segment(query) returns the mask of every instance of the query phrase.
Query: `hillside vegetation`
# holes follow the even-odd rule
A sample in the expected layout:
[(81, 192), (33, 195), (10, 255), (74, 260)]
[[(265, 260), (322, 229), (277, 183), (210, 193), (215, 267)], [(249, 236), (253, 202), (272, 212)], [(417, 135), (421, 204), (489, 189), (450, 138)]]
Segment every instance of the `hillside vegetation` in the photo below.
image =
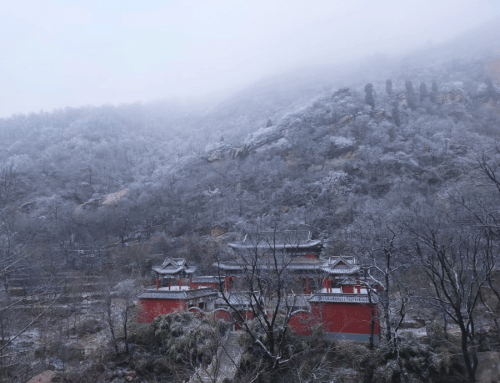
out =
[[(40, 241), (51, 243), (113, 243), (148, 238), (159, 231), (170, 237), (207, 234), (217, 224), (229, 231), (241, 231), (249, 224), (270, 225), (273, 220), (311, 225), (315, 236), (337, 239), (360, 212), (381, 201), (389, 201), (392, 208), (409, 205), (416, 200), (436, 197), (456, 186), (473, 170), (479, 157), (493, 155), (500, 122), (498, 88), (489, 80), (487, 68), (489, 57), (485, 57), (444, 59), (413, 68), (408, 62), (391, 73), (392, 95), (386, 93), (386, 78), (373, 78), (374, 108), (367, 104), (362, 83), (347, 88), (324, 90), (298, 107), (291, 95), (285, 104), (278, 94), (243, 95), (239, 106), (229, 105), (194, 112), (161, 103), (67, 109), (53, 112), (14, 116), (0, 121), (2, 178), (1, 214), (21, 213), (24, 222), (43, 223), (37, 235)], [(413, 83), (415, 101), (410, 106), (405, 81)], [(421, 83), (426, 84), (428, 95), (419, 93)], [(431, 91), (433, 80), (438, 91)]]
[[(393, 382), (432, 376), (437, 381), (448, 373), (474, 381), (478, 352), (499, 350), (500, 279), (498, 273), (500, 238), (498, 206), (500, 199), (500, 148), (497, 142), (500, 131), (500, 88), (492, 70), (498, 62), (492, 53), (477, 49), (453, 49), (446, 45), (414, 53), (399, 61), (377, 56), (351, 70), (296, 79), (287, 76), (265, 80), (217, 105), (191, 105), (169, 102), (64, 109), (0, 119), (0, 277), (4, 287), (2, 298), (2, 350), (19, 347), (15, 340), (25, 326), (14, 311), (29, 301), (14, 298), (14, 292), (29, 295), (33, 306), (32, 317), (52, 312), (45, 325), (52, 328), (52, 336), (94, 333), (107, 333), (108, 354), (122, 355), (124, 346), (131, 362), (127, 331), (133, 320), (133, 303), (144, 284), (150, 283), (149, 266), (166, 256), (182, 256), (199, 265), (199, 272), (211, 273), (212, 254), (224, 250), (224, 241), (240, 233), (286, 225), (308, 225), (314, 237), (325, 240), (324, 256), (348, 254), (357, 255), (365, 273), (366, 288), (379, 296), (382, 347), (379, 352), (348, 344), (337, 345), (339, 350), (352, 350), (373, 363), (345, 361), (339, 352), (331, 360), (340, 360), (366, 381)], [(70, 254), (88, 257), (106, 253), (107, 269), (100, 263), (89, 272), (71, 262)], [(401, 331), (408, 318), (428, 325), (426, 342)], [(175, 363), (154, 368), (151, 361), (142, 363), (151, 381), (159, 374), (173, 371)], [(307, 369), (298, 360), (300, 373), (290, 368), (286, 373), (297, 377)], [(137, 355), (149, 360), (146, 340)], [(333, 353), (331, 345), (320, 343), (325, 357)], [(333, 366), (324, 377), (327, 382), (335, 373)], [(306, 364), (320, 355), (311, 350)], [(97, 377), (101, 368), (91, 364)], [(255, 355), (248, 355), (248, 370)], [(38, 341), (50, 337), (42, 331)], [(62, 296), (73, 304), (56, 301)], [(22, 319), (31, 327), (29, 315)], [(196, 361), (187, 370), (197, 368)]]

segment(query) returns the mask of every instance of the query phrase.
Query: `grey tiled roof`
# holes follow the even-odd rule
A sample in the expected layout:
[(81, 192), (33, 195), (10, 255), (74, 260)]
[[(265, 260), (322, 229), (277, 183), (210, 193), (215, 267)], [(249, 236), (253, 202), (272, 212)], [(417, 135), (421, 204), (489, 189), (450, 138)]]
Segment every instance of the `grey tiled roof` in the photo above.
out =
[[(310, 303), (316, 303), (314, 302), (323, 303), (351, 303), (366, 304), (370, 303), (369, 300), (368, 295), (362, 294), (347, 294), (343, 293), (339, 294), (331, 294), (314, 294), (309, 300)], [(372, 296), (372, 302), (375, 303), (377, 302), (376, 296)]]
[(354, 268), (344, 269), (339, 269), (327, 267), (323, 267), (322, 270), (326, 272), (326, 273), (338, 275), (341, 274), (352, 274), (356, 273), (361, 269), (357, 266), (352, 267)]
[(219, 282), (224, 280), (224, 278), (223, 276), (219, 277), (215, 276), (196, 276), (198, 277), (193, 277), (193, 283), (219, 283)]
[(337, 274), (335, 275), (344, 274), (353, 274), (359, 272), (360, 268), (357, 264), (356, 259), (352, 257), (345, 257), (339, 256), (341, 257), (332, 257), (325, 259), (322, 270), (330, 274)]
[(322, 240), (311, 240), (311, 235), (309, 231), (305, 230), (290, 230), (286, 231), (277, 232), (271, 231), (264, 231), (257, 233), (248, 233), (241, 242), (229, 243), (229, 246), (235, 249), (274, 249), (272, 248), (281, 249), (285, 248), (290, 249), (305, 249), (318, 246), (322, 244)]
[(250, 243), (255, 243), (259, 242), (272, 243), (274, 242), (282, 244), (293, 244), (304, 243), (310, 240), (311, 235), (309, 231), (305, 230), (292, 230), (278, 231), (269, 230), (265, 231), (261, 231), (257, 233), (250, 233), (246, 235), (243, 242)]
[[(278, 265), (278, 268), (285, 267), (290, 270), (297, 270), (323, 272), (334, 275), (353, 274), (359, 272), (360, 267), (353, 262), (347, 261), (341, 258), (331, 259), (311, 259), (303, 257), (297, 257), (295, 258), (288, 258), (284, 261), (280, 259), (281, 265), (284, 262), (289, 262), (284, 266)], [(231, 260), (219, 263), (214, 263), (213, 266), (225, 271), (238, 271), (243, 270), (246, 268), (244, 263), (240, 257), (240, 263), (236, 260)], [(274, 264), (269, 260), (264, 258), (258, 259), (258, 269), (267, 269), (269, 264), (274, 269)], [(345, 265), (339, 265), (339, 261), (343, 261)]]
[[(221, 271), (241, 271), (246, 269), (250, 269), (252, 267), (249, 265), (247, 266), (233, 262), (225, 262), (227, 263), (214, 264), (214, 267), (218, 267)], [(283, 267), (289, 270), (310, 271), (324, 271), (321, 265), (307, 264), (290, 264)], [(271, 265), (269, 268), (267, 263), (262, 262), (258, 265), (258, 269), (264, 270), (269, 269), (274, 269), (274, 265)], [(278, 265), (278, 270), (282, 267)]]
[(307, 242), (296, 244), (284, 243), (276, 243), (275, 246), (272, 242), (268, 243), (264, 241), (257, 243), (228, 243), (229, 246), (235, 249), (241, 249), (241, 250), (258, 248), (259, 249), (274, 249), (272, 248), (281, 249), (285, 248), (288, 249), (306, 249), (315, 247), (321, 245), (322, 241), (320, 240), (312, 240)]
[[(251, 302), (255, 304), (255, 300), (251, 299), (250, 292), (228, 292), (230, 293), (225, 293), (226, 297), (229, 301), (230, 304), (234, 307), (249, 307)], [(217, 301), (217, 305), (222, 306), (227, 305), (226, 301), (222, 298), (222, 294), (220, 292)], [(260, 297), (257, 293), (257, 299), (260, 299)]]
[[(291, 294), (284, 297), (284, 298), (281, 303), (285, 308), (285, 304), (286, 305), (294, 307), (296, 309), (309, 309), (310, 305), (309, 306), (308, 300), (310, 297), (309, 295), (301, 294)], [(270, 303), (275, 306), (277, 302), (277, 298), (273, 298)]]
[(186, 260), (183, 258), (167, 258), (160, 267), (153, 267), (153, 271), (158, 274), (163, 275), (191, 274), (195, 273), (196, 267), (189, 267)]
[(148, 299), (146, 298), (160, 299), (184, 300), (203, 297), (210, 296), (217, 297), (217, 292), (209, 288), (205, 288), (189, 290), (164, 290), (164, 288), (158, 290), (154, 289), (148, 289), (139, 295), (139, 299)]

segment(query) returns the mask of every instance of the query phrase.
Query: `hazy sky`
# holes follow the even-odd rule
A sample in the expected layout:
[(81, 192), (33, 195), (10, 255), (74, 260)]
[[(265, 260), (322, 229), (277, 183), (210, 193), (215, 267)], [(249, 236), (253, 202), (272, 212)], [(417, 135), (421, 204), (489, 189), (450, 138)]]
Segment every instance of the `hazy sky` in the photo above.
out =
[(358, 0), (298, 1), (294, 0), (204, 1), (183, 0), (167, 1), (88, 0), (84, 1), (0, 1), (0, 117), (20, 112), (49, 110), (66, 106), (143, 101), (175, 96), (197, 96), (236, 89), (266, 76), (299, 66), (322, 64), (336, 60), (345, 60), (380, 52), (394, 53), (431, 43), (439, 43), (500, 14), (500, 0)]

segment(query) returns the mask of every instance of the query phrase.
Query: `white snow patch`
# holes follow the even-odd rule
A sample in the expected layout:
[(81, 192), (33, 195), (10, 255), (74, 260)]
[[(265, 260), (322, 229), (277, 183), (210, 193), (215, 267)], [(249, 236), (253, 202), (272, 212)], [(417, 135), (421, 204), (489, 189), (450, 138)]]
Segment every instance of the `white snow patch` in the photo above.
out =
[(353, 140), (349, 138), (338, 136), (331, 136), (329, 141), (339, 148), (344, 148), (352, 146), (354, 144), (354, 140)]

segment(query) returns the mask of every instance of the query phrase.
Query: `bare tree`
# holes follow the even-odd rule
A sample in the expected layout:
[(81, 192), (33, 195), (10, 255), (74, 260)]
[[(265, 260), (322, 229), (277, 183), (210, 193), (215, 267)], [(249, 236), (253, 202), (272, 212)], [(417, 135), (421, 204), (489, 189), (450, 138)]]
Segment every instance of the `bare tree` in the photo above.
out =
[(119, 343), (118, 341), (119, 335), (123, 336), (126, 355), (130, 355), (129, 342), (129, 326), (134, 316), (135, 300), (140, 290), (136, 280), (132, 279), (124, 273), (114, 272), (107, 272), (102, 277), (107, 281), (103, 285), (104, 311), (103, 316), (110, 332), (111, 340), (112, 345), (116, 354), (120, 354)]
[(58, 269), (52, 269), (52, 264), (54, 260), (50, 257), (50, 253), (36, 243), (38, 233), (30, 222), (10, 206), (2, 206), (2, 198), (8, 198), (10, 192), (9, 179), (12, 175), (12, 169), (5, 174), (5, 168), (0, 175), (1, 188), (0, 197), (0, 274), (3, 284), (3, 290), (0, 296), (0, 335), (1, 339), (0, 352), (0, 364), (2, 368), (0, 376), (4, 376), (11, 366), (4, 358), (7, 355), (15, 355), (18, 351), (18, 341), (26, 331), (38, 324), (43, 317), (52, 309), (57, 302), (60, 295), (57, 275)]
[[(295, 311), (296, 295), (293, 290), (290, 266), (292, 259), (281, 244), (277, 243), (278, 230), (276, 226), (270, 236), (260, 233), (253, 233), (253, 246), (237, 256), (236, 261), (240, 269), (240, 282), (244, 286), (238, 286), (242, 293), (232, 293), (221, 286), (223, 300), (230, 309), (236, 321), (250, 337), (255, 345), (261, 350), (271, 373), (275, 372), (291, 360), (287, 348), (290, 332), (288, 324)], [(215, 260), (220, 272), (224, 257), (218, 255)]]
[(488, 262), (485, 256), (491, 244), (485, 240), (483, 231), (469, 232), (468, 230), (462, 231), (455, 227), (455, 235), (425, 223), (415, 227), (409, 227), (410, 232), (413, 237), (414, 245), (407, 254), (418, 259), (421, 267), (432, 287), (432, 293), (426, 298), (433, 306), (440, 310), (459, 327), (461, 334), (461, 348), (469, 382), (474, 382), (478, 363), (477, 353), (478, 341), (476, 334), (476, 323), (478, 319), (478, 307), (480, 303), (481, 293), (492, 273), (492, 264)]
[[(498, 320), (498, 313), (494, 307), (500, 305), (500, 287), (494, 278), (500, 259), (500, 217), (498, 213), (498, 205), (500, 201), (500, 181), (497, 174), (499, 169), (498, 162), (484, 154), (476, 158), (479, 174), (474, 174), (472, 192), (467, 193), (460, 189), (454, 194), (447, 194), (454, 207), (462, 210), (462, 215), (455, 219), (459, 224), (473, 232), (481, 232), (483, 249), (482, 259), (486, 266), (491, 272), (486, 275), (486, 282), (481, 291), (480, 297), (483, 304), (495, 325), (500, 335), (500, 324)], [(500, 148), (496, 145), (493, 150), (495, 154), (500, 154)]]
[[(369, 300), (376, 300), (380, 305), (382, 310), (385, 339), (391, 353), (397, 356), (398, 352), (398, 332), (407, 314), (410, 297), (409, 289), (402, 283), (401, 276), (402, 272), (407, 269), (409, 265), (404, 256), (405, 243), (403, 239), (403, 228), (401, 224), (392, 226), (385, 225), (382, 231), (372, 236), (372, 240), (362, 245), (360, 251), (366, 255), (362, 257), (364, 276), (362, 283), (367, 289)], [(372, 320), (371, 327), (373, 328), (378, 313), (372, 312)]]

